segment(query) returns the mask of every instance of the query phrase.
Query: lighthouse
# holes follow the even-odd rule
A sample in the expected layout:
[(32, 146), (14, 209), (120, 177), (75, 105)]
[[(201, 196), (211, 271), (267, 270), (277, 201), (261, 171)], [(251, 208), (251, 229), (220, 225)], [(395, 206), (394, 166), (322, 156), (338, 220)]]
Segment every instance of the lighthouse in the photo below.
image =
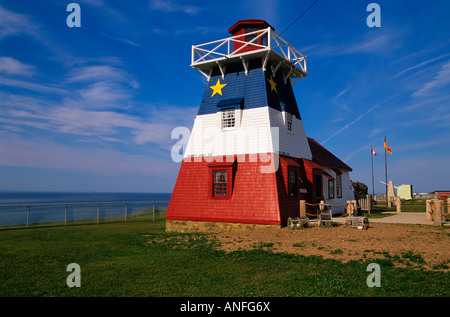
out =
[[(207, 83), (182, 161), (166, 215), (166, 230), (186, 232), (223, 230), (234, 227), (251, 226), (283, 226), (289, 217), (297, 217), (299, 213), (299, 200), (305, 200), (308, 204), (308, 217), (314, 217), (317, 211), (314, 205), (323, 200), (337, 205), (353, 198), (349, 173), (352, 169), (313, 139), (307, 137), (292, 86), (307, 75), (307, 62), (306, 57), (276, 33), (273, 27), (263, 20), (249, 19), (238, 21), (227, 30), (232, 37), (192, 46), (191, 66), (205, 76)], [(335, 212), (344, 212), (336, 208)]]

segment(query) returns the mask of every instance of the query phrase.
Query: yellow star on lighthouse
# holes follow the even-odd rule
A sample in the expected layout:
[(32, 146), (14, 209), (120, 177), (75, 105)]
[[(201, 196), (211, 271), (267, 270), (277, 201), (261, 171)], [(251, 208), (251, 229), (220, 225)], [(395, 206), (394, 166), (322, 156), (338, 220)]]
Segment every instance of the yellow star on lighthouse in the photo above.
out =
[(270, 79), (267, 79), (269, 82), (271, 86), (271, 91), (273, 91), (274, 90), (277, 94), (276, 85), (277, 85), (273, 79), (271, 75)]
[(212, 98), (216, 93), (220, 93), (218, 94), (222, 95), (222, 88), (226, 86), (228, 84), (220, 84), (220, 80), (219, 78), (216, 84), (217, 85), (211, 86), (209, 87), (214, 90), (213, 91), (213, 92), (211, 96)]

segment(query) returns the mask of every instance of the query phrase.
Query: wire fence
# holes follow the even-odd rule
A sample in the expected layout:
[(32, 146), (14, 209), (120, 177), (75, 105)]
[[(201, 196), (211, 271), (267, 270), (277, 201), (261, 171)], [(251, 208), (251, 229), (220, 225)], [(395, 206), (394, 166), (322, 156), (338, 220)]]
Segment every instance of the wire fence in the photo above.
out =
[(141, 221), (143, 220), (150, 221), (165, 219), (166, 212), (168, 207), (169, 201), (138, 201), (136, 202), (101, 202), (79, 203), (36, 204), (8, 205), (0, 205), (0, 229), (11, 228), (26, 228), (40, 226), (50, 226), (82, 224), (94, 224), (114, 222)]

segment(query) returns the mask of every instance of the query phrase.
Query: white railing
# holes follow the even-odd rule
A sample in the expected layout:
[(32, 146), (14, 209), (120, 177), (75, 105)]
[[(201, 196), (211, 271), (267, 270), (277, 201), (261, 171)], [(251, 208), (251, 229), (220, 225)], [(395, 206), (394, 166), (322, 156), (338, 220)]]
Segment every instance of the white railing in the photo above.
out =
[[(256, 52), (273, 51), (277, 53), (292, 64), (299, 68), (305, 73), (307, 73), (306, 56), (301, 53), (286, 41), (274, 32), (272, 28), (268, 27), (268, 28), (231, 37), (197, 45), (192, 45), (191, 66), (193, 67), (198, 66), (211, 61), (219, 61), (223, 59), (228, 59), (237, 56), (243, 56), (247, 54), (253, 54)], [(258, 40), (266, 38), (265, 44), (258, 44)], [(242, 46), (234, 50), (234, 43), (240, 43)], [(249, 41), (242, 40), (248, 36), (255, 36)], [(249, 52), (244, 49), (250, 46), (253, 49)]]

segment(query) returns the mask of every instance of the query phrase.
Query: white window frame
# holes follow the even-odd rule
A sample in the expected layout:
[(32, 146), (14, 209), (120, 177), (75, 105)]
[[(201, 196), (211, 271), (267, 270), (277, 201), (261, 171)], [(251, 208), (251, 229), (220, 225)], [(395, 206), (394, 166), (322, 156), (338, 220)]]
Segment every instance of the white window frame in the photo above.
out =
[(293, 114), (289, 112), (287, 112), (286, 117), (286, 127), (289, 132), (293, 132)]
[[(234, 107), (230, 107), (226, 108), (221, 109), (221, 126), (222, 130), (227, 130), (236, 128), (237, 124), (236, 108)], [(225, 117), (226, 114), (230, 114), (229, 117)], [(233, 123), (231, 126), (231, 122)]]
[(294, 134), (294, 121), (295, 115), (286, 110), (286, 105), (284, 102), (280, 101), (280, 104), (282, 115), (284, 125), (289, 133)]

